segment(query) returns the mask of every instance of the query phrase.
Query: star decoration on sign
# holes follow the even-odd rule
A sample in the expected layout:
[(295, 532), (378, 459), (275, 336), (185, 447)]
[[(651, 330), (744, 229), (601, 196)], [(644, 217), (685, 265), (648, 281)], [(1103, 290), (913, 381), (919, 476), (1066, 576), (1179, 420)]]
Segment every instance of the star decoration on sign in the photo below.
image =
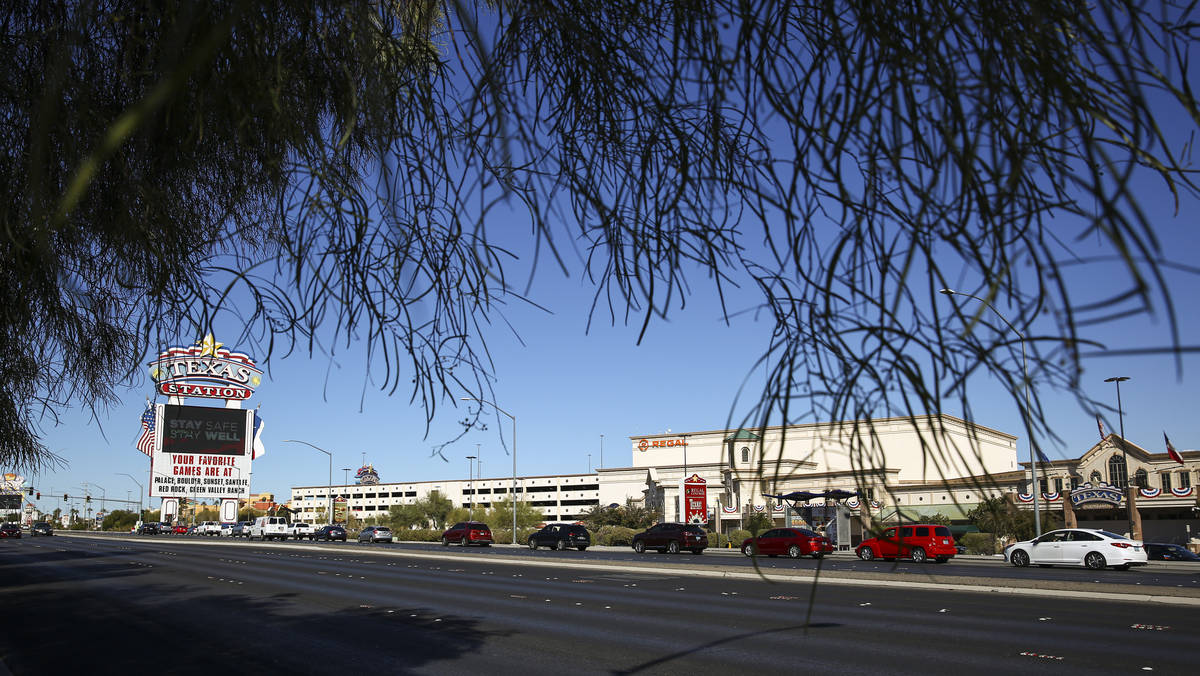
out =
[(201, 347), (200, 356), (210, 355), (216, 357), (218, 349), (223, 346), (224, 343), (216, 342), (212, 333), (208, 333), (205, 338), (199, 343)]

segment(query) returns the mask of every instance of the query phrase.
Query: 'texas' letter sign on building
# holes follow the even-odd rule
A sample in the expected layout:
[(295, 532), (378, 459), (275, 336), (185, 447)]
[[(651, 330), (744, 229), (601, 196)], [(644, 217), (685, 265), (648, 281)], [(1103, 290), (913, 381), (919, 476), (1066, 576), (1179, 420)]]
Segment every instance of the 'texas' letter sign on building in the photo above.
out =
[(160, 353), (157, 359), (149, 364), (150, 374), (156, 383), (156, 388), (160, 394), (177, 397), (199, 397), (241, 400), (249, 398), (261, 381), (262, 371), (257, 369), (248, 355), (226, 349), (209, 334), (199, 344), (186, 348), (171, 348)]

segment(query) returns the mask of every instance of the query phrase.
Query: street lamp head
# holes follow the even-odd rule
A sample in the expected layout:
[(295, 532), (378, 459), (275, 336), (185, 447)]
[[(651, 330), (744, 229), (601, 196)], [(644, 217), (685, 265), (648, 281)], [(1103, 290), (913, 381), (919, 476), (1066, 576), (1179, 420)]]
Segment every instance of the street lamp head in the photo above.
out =
[(1120, 377), (1111, 377), (1104, 380), (1104, 382), (1116, 382), (1118, 383), (1127, 381), (1132, 378), (1122, 376)]
[(941, 294), (948, 295), (954, 295), (956, 292), (953, 290), (948, 288), (944, 288), (939, 290), (940, 295)]

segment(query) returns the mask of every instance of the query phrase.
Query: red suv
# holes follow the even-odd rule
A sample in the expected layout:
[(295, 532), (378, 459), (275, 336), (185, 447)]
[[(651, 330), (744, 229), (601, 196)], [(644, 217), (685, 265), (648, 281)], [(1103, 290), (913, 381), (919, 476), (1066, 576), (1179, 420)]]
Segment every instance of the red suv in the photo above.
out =
[(675, 554), (682, 550), (688, 550), (697, 555), (701, 554), (708, 545), (707, 535), (703, 527), (698, 525), (678, 523), (660, 523), (633, 537), (632, 547), (636, 553), (643, 553), (647, 549), (657, 549), (661, 552)]
[(877, 558), (908, 558), (914, 562), (921, 563), (931, 558), (938, 563), (944, 563), (953, 557), (957, 552), (954, 539), (947, 526), (927, 524), (918, 524), (909, 526), (892, 527), (885, 530), (880, 536), (864, 540), (856, 549), (856, 554), (865, 562)]
[(494, 542), (489, 526), (480, 522), (459, 522), (444, 532), (441, 541), (444, 547), (453, 542), (465, 546), (474, 544), (484, 546), (490, 546)]
[(822, 558), (825, 554), (834, 552), (834, 548), (827, 538), (809, 529), (792, 527), (771, 529), (754, 538), (747, 539), (742, 543), (741, 550), (747, 556), (763, 554), (773, 557), (786, 553), (791, 559), (810, 555), (814, 558)]

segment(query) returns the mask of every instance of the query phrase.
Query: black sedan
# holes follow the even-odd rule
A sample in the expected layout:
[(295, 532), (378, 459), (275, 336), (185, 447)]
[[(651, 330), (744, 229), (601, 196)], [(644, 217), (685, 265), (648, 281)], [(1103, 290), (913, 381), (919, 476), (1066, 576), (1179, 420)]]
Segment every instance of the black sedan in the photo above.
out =
[(347, 542), (347, 532), (342, 526), (334, 525), (329, 525), (319, 528), (313, 535), (312, 540), (338, 541)]
[(1178, 544), (1146, 543), (1144, 546), (1147, 554), (1147, 558), (1151, 560), (1178, 561), (1200, 561), (1200, 556), (1184, 547)]
[(53, 535), (53, 527), (47, 522), (37, 522), (33, 523), (30, 529), (30, 536), (49, 536)]
[(137, 528), (137, 534), (142, 535), (156, 535), (160, 533), (160, 525), (156, 522), (146, 522)]

